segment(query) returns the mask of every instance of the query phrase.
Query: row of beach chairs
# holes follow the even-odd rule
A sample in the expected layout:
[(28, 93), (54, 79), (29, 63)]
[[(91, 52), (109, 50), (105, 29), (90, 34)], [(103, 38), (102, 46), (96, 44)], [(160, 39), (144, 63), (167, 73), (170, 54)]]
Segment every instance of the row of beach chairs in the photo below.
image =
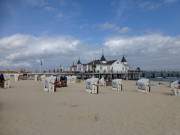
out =
[[(93, 78), (88, 79), (85, 81), (86, 89), (87, 92), (93, 94), (98, 94), (99, 92), (99, 86), (106, 86), (106, 82), (103, 77), (102, 79), (101, 77), (101, 79), (92, 77)], [(150, 93), (151, 91), (151, 87), (150, 80), (146, 78), (142, 78), (140, 79), (136, 82), (137, 90), (141, 92)], [(118, 92), (120, 91), (124, 91), (123, 86), (122, 79), (114, 79), (113, 81), (112, 79), (111, 85), (113, 90), (117, 90)], [(172, 95), (179, 96), (180, 96), (180, 81), (178, 80), (176, 81), (171, 83), (171, 85)]]
[(19, 79), (19, 74), (0, 74), (0, 87), (3, 88), (10, 88), (11, 86), (10, 87), (11, 83), (11, 79), (13, 78), (13, 79), (16, 83)]
[[(46, 77), (45, 75), (41, 75), (43, 76), (40, 76), (40, 79), (43, 83), (44, 92), (45, 91), (52, 93), (56, 91), (56, 88), (67, 87), (67, 85), (75, 83), (77, 78), (76, 76), (52, 76)], [(36, 80), (37, 76), (35, 76), (35, 81), (39, 80), (37, 78)]]
[[(105, 87), (106, 87), (106, 82), (104, 78), (98, 79), (100, 78), (93, 78), (95, 77), (88, 79), (85, 81), (86, 89), (87, 92), (93, 94), (98, 94), (99, 92), (99, 88), (100, 86)], [(112, 80), (112, 89), (119, 91), (122, 91), (123, 90), (122, 85), (122, 79), (116, 79)]]
[[(43, 83), (44, 91), (53, 92), (57, 91), (56, 90), (56, 88), (67, 87), (67, 85), (76, 83), (77, 81), (77, 77), (75, 76), (50, 76), (48, 77), (44, 75), (38, 76), (40, 75), (35, 75), (34, 78), (35, 81), (37, 81), (41, 80)], [(99, 87), (106, 87), (110, 83), (106, 81), (103, 77), (101, 79), (92, 77), (92, 78), (86, 80), (85, 82), (86, 90), (88, 93), (97, 94), (99, 93)], [(14, 78), (14, 81), (17, 82), (20, 78), (21, 75), (19, 74), (0, 74), (0, 87), (3, 88), (10, 88), (10, 82), (11, 78)], [(141, 78), (136, 82), (137, 88), (137, 90), (143, 92), (147, 93), (151, 92), (151, 87), (150, 80), (146, 78)], [(121, 91), (125, 90), (123, 88), (123, 84), (122, 79), (114, 79), (111, 81), (111, 85), (113, 90)], [(179, 80), (172, 82), (170, 85), (172, 92), (172, 94), (176, 96), (180, 96), (180, 80)]]

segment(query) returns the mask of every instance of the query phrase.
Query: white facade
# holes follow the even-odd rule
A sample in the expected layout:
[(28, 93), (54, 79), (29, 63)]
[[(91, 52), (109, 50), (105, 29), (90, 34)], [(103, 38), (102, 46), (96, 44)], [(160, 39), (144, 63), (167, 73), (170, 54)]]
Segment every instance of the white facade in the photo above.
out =
[[(96, 60), (89, 62), (91, 63), (85, 64), (81, 64), (80, 61), (80, 59), (75, 66), (74, 64), (71, 68), (71, 71), (84, 72), (93, 72), (93, 67), (95, 68), (95, 72), (100, 73), (127, 73), (129, 69), (129, 66), (124, 56), (123, 56), (122, 60), (118, 59), (119, 60), (113, 60), (109, 61), (103, 60), (104, 61), (100, 60)], [(103, 56), (104, 58), (102, 59), (105, 59), (105, 57)]]
[(129, 69), (129, 67), (127, 63), (128, 62), (122, 62), (119, 60), (115, 61), (110, 67), (111, 67), (111, 71), (114, 73), (127, 73)]
[(101, 73), (106, 73), (110, 72), (110, 65), (101, 64), (97, 64), (99, 65), (96, 65), (95, 71)]
[(80, 64), (75, 65), (77, 66), (77, 70), (78, 72), (82, 72), (83, 70), (83, 66), (84, 65)]
[(95, 70), (96, 72), (103, 73), (111, 73), (109, 72), (118, 73), (127, 73), (129, 69), (129, 67), (127, 63), (128, 62), (124, 63), (119, 60), (117, 60), (111, 64), (97, 64)]
[(87, 64), (86, 66), (86, 70), (84, 71), (91, 72), (93, 71), (93, 66), (91, 64)]

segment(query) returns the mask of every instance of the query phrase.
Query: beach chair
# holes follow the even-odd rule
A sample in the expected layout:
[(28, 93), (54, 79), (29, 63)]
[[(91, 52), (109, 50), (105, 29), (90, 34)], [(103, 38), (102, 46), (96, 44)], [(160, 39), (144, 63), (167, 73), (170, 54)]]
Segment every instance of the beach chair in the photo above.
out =
[(99, 86), (101, 86), (106, 87), (106, 82), (103, 76), (99, 81)]
[(151, 89), (150, 84), (150, 80), (146, 78), (142, 78), (140, 79), (136, 82), (136, 83), (138, 90), (138, 91), (142, 92), (149, 93)]
[(99, 88), (98, 83), (99, 79), (97, 78), (89, 78), (91, 79), (87, 79), (85, 82), (86, 86), (86, 91), (89, 93), (94, 94), (98, 94), (98, 86)]
[(34, 79), (36, 83), (38, 80), (38, 75), (34, 75)]
[(48, 78), (45, 78), (43, 81), (43, 87), (44, 91), (48, 92), (49, 88), (49, 85)]
[(122, 79), (113, 79), (112, 82), (112, 89), (117, 90), (119, 93), (119, 91), (123, 91), (122, 84)]
[(51, 76), (49, 77), (45, 77), (43, 81), (43, 85), (44, 91), (52, 93), (54, 93), (56, 89), (55, 83), (56, 77), (55, 76)]
[(3, 74), (4, 78), (4, 88), (10, 88), (10, 75), (8, 74)]
[(177, 80), (171, 83), (171, 89), (173, 93), (173, 95), (178, 96), (180, 96), (180, 80)]
[(41, 81), (44, 81), (46, 79), (46, 75), (41, 75), (40, 78)]
[(14, 74), (14, 80), (16, 83), (19, 79), (19, 74)]
[(56, 87), (55, 85), (56, 77), (54, 76), (50, 76), (48, 79), (49, 83), (49, 87), (48, 91), (51, 93), (54, 93), (56, 90), (55, 91)]

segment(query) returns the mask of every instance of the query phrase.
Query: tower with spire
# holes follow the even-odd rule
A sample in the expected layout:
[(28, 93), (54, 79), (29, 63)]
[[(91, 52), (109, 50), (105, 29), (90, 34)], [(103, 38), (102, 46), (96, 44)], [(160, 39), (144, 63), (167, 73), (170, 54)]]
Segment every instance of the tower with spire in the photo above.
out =
[(77, 64), (81, 64), (80, 57), (77, 62)]
[(102, 63), (106, 63), (106, 59), (104, 55), (104, 50), (102, 48), (102, 55), (100, 60)]
[(124, 55), (123, 56), (121, 62), (122, 63), (126, 65), (127, 65), (127, 61)]
[(81, 66), (83, 66), (80, 60), (80, 57), (77, 62), (77, 71), (80, 72), (81, 72), (83, 67)]

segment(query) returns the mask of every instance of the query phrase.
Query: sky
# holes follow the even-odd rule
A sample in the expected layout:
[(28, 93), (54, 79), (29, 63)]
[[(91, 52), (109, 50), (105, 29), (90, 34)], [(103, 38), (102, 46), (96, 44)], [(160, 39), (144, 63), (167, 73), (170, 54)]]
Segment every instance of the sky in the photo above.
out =
[(59, 67), (61, 65), (68, 66), (80, 59), (82, 63), (86, 63), (94, 59), (99, 59), (102, 54), (102, 50), (104, 50), (104, 55), (108, 60), (115, 59), (121, 59), (124, 54), (128, 62), (131, 67), (140, 67), (145, 70), (180, 70), (180, 0), (0, 0), (0, 69), (16, 69), (20, 68), (39, 69), (41, 59), (42, 60), (44, 69), (55, 68)]

